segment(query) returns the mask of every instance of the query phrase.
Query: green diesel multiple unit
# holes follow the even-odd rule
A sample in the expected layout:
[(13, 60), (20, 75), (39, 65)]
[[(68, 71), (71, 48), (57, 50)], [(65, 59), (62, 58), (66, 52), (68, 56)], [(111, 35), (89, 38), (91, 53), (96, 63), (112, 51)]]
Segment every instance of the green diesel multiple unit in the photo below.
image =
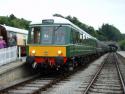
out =
[(69, 21), (65, 19), (57, 17), (52, 18), (54, 19), (47, 19), (43, 20), (39, 23), (32, 23), (30, 26), (30, 28), (28, 36), (27, 55), (27, 59), (26, 60), (27, 64), (32, 65), (34, 69), (35, 68), (41, 67), (40, 68), (48, 67), (55, 68), (67, 66), (65, 67), (72, 67), (72, 68), (76, 65), (80, 64), (84, 64), (87, 59), (92, 56), (103, 53), (104, 52), (103, 47), (106, 48), (108, 48), (107, 47), (101, 44), (100, 41), (90, 35), (75, 25)]

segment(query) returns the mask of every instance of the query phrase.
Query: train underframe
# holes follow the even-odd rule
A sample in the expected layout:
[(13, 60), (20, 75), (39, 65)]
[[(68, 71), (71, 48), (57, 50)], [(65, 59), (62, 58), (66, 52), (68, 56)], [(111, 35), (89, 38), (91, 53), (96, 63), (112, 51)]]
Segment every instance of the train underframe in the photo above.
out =
[(26, 60), (27, 64), (31, 67), (36, 70), (41, 70), (54, 69), (58, 70), (62, 69), (66, 70), (73, 71), (75, 67), (79, 66), (77, 65), (82, 65), (89, 64), (87, 63), (95, 59), (101, 55), (101, 53), (99, 54), (91, 54), (78, 56), (68, 57), (70, 58), (60, 56), (54, 57), (42, 57), (28, 56)]

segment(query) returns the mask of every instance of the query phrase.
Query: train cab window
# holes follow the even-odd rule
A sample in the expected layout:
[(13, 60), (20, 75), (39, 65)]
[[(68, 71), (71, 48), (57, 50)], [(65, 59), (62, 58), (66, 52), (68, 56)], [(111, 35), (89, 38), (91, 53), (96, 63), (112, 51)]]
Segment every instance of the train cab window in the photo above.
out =
[(52, 40), (53, 36), (52, 38), (53, 34), (53, 27), (51, 26), (44, 26), (40, 29), (42, 30), (42, 34), (41, 43), (44, 44), (52, 44)]
[(40, 42), (40, 27), (34, 27), (31, 29), (30, 36), (30, 43), (32, 43), (39, 44)]
[(64, 29), (66, 28), (62, 27), (56, 27), (54, 31), (55, 31), (55, 33), (54, 44), (65, 44), (65, 30)]
[(63, 29), (66, 29), (62, 26), (42, 26), (41, 29), (42, 33), (41, 37), (42, 36), (41, 40), (41, 44), (65, 44), (65, 30)]

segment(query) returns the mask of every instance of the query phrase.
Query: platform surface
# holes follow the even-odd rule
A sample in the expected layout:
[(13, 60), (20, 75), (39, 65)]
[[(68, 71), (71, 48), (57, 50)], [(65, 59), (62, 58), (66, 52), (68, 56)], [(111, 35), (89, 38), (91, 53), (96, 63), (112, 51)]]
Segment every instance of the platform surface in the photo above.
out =
[(13, 69), (22, 65), (25, 63), (25, 60), (16, 60), (18, 61), (11, 62), (4, 65), (0, 66), (0, 74), (2, 74)]
[(118, 51), (116, 52), (125, 58), (125, 51)]

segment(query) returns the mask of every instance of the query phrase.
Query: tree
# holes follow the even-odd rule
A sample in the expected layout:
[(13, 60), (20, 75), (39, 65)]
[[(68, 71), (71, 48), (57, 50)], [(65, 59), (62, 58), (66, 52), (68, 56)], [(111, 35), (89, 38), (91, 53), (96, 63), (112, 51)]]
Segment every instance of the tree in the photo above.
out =
[(91, 26), (90, 27), (89, 25), (88, 30), (87, 32), (91, 35), (95, 37), (97, 37), (97, 33), (95, 29)]
[(99, 32), (104, 36), (108, 39), (106, 40), (113, 41), (118, 41), (122, 39), (122, 36), (120, 32), (117, 28), (112, 25), (107, 24), (103, 24), (101, 28), (99, 28)]
[(15, 14), (12, 14), (8, 17), (12, 20), (16, 19), (17, 18), (13, 15)]
[(120, 45), (121, 50), (125, 50), (125, 40), (122, 40), (117, 43)]
[(28, 29), (29, 27), (29, 25), (31, 21), (28, 21), (22, 18), (20, 19), (15, 16), (13, 15), (15, 14), (11, 14), (8, 18), (8, 16), (0, 16), (0, 24), (4, 24), (10, 26), (19, 28), (24, 29)]
[(123, 41), (125, 38), (125, 34), (122, 34)]
[(67, 19), (82, 29), (86, 32), (95, 37), (97, 36), (97, 33), (95, 29), (91, 26), (89, 26), (79, 21), (78, 18), (74, 17), (69, 16), (65, 17)]

